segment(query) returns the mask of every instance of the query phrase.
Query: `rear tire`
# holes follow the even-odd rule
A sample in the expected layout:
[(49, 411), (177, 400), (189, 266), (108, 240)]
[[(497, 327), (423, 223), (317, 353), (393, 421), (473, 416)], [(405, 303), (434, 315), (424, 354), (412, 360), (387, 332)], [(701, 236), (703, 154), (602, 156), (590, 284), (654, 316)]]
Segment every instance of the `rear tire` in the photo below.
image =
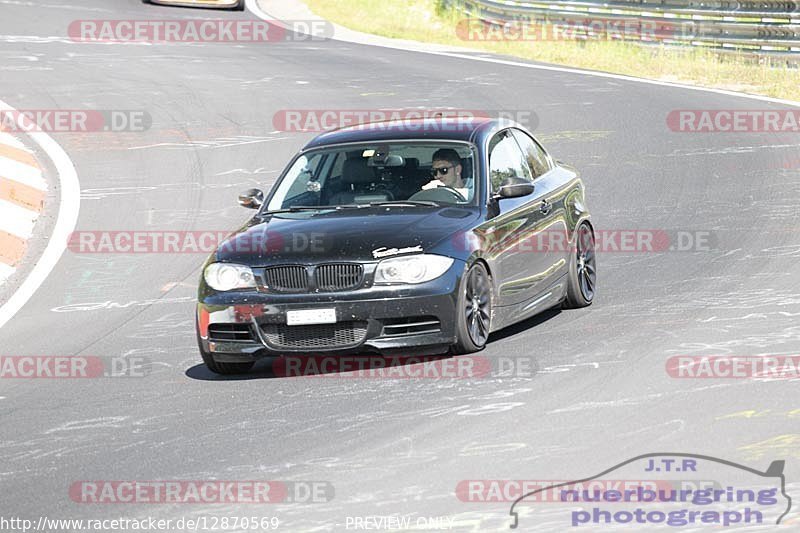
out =
[(576, 251), (571, 256), (566, 297), (562, 305), (565, 309), (586, 307), (592, 304), (596, 291), (597, 276), (596, 265), (595, 239), (593, 230), (587, 222), (583, 222), (576, 231)]
[(469, 269), (462, 280), (456, 310), (456, 344), (452, 347), (453, 354), (467, 354), (482, 350), (485, 346), (490, 332), (493, 300), (491, 277), (482, 262), (476, 262)]

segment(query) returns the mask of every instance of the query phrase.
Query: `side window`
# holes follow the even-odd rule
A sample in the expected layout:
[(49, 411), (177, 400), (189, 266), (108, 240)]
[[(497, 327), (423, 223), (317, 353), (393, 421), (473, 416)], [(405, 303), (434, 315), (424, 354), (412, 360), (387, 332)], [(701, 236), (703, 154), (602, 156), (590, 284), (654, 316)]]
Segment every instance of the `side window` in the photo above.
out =
[(530, 136), (519, 130), (513, 129), (513, 134), (517, 141), (524, 155), (527, 164), (533, 173), (533, 179), (536, 179), (550, 170), (550, 165), (546, 153)]
[(493, 192), (497, 192), (503, 180), (513, 177), (521, 178), (531, 180), (532, 176), (524, 160), (523, 155), (514, 137), (509, 133), (508, 129), (497, 134), (490, 143), (489, 166), (491, 183)]
[[(310, 161), (305, 155), (298, 158), (287, 174), (280, 186), (268, 208), (275, 209), (287, 208), (293, 205), (316, 205), (307, 203), (310, 198), (303, 198), (309, 191), (309, 182), (311, 178), (318, 170), (320, 163), (323, 158), (318, 155), (313, 155)], [(283, 202), (279, 204), (274, 203), (279, 198), (284, 198)]]

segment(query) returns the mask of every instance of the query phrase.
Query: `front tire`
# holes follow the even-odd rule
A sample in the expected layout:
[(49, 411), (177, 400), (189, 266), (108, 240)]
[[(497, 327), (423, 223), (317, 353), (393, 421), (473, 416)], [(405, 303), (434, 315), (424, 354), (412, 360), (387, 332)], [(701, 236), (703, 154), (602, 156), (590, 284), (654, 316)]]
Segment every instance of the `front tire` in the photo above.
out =
[(233, 363), (223, 363), (215, 361), (212, 354), (208, 352), (204, 349), (198, 332), (197, 339), (198, 345), (202, 358), (208, 369), (217, 374), (222, 375), (234, 375), (246, 373), (254, 366), (255, 362)]
[(565, 309), (586, 307), (592, 304), (596, 291), (597, 278), (595, 240), (594, 233), (589, 223), (583, 222), (578, 228), (576, 234), (576, 249), (570, 260), (570, 267), (568, 275), (567, 292), (563, 305)]
[(251, 370), (255, 363), (254, 362), (238, 363), (223, 363), (215, 361), (211, 355), (201, 350), (201, 354), (204, 362), (209, 369), (213, 372), (220, 375), (237, 375), (246, 373)]
[(456, 321), (456, 343), (453, 347), (454, 354), (467, 354), (482, 350), (485, 346), (490, 332), (493, 300), (491, 278), (482, 262), (477, 262), (469, 268), (462, 281), (457, 304)]

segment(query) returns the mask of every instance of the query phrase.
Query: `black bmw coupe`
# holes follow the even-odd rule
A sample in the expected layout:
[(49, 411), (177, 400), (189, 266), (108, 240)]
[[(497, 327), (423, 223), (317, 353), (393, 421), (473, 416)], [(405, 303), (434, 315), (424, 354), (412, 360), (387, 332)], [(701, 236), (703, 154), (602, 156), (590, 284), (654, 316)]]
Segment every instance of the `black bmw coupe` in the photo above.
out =
[(365, 124), (325, 133), (312, 140), (295, 156), (267, 195), (255, 188), (240, 195), (240, 205), (258, 210), (254, 217), (219, 246), (203, 266), (197, 306), (197, 334), (202, 358), (213, 372), (225, 374), (248, 371), (260, 356), (410, 352), (415, 354), (468, 353), (483, 349), (491, 333), (554, 306), (577, 308), (592, 304), (596, 289), (595, 240), (582, 182), (575, 170), (556, 161), (519, 123), (489, 118), (462, 120), (440, 118)]

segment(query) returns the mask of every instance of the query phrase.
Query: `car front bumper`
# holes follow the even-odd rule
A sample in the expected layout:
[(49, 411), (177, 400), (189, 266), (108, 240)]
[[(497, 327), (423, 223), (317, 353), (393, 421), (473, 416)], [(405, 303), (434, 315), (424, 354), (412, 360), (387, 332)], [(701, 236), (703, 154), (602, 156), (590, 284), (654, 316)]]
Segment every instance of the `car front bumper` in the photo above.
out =
[[(372, 353), (393, 354), (404, 351), (409, 354), (424, 355), (444, 353), (455, 341), (458, 292), (466, 264), (456, 261), (446, 273), (433, 281), (416, 285), (390, 286), (375, 286), (355, 291), (339, 293), (271, 294), (256, 292), (213, 293), (200, 300), (197, 309), (198, 338), (201, 350), (212, 355), (218, 362), (245, 362), (272, 355), (295, 355)], [(289, 310), (336, 309), (337, 324), (325, 325), (287, 326), (286, 321)]]
[(154, 4), (182, 7), (201, 7), (227, 9), (237, 8), (242, 0), (148, 0)]

